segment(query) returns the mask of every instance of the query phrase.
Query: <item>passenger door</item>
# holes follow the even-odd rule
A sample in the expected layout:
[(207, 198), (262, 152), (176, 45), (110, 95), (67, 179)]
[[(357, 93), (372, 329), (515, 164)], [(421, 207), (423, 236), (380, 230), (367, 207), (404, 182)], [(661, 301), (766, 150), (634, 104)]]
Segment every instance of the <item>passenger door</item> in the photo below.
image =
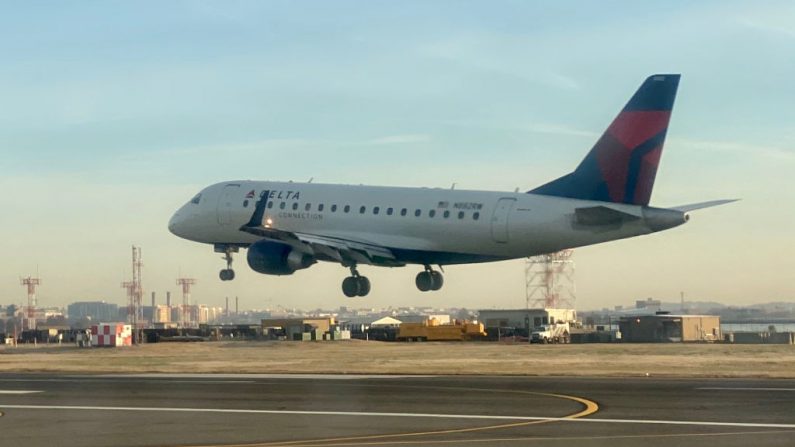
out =
[(219, 196), (217, 210), (218, 222), (222, 225), (229, 225), (232, 221), (232, 211), (234, 207), (235, 200), (240, 194), (240, 184), (230, 184), (225, 185)]
[(500, 243), (507, 243), (509, 239), (509, 215), (515, 204), (516, 199), (510, 198), (501, 198), (498, 202), (492, 217), (491, 224), (491, 232), (494, 241)]

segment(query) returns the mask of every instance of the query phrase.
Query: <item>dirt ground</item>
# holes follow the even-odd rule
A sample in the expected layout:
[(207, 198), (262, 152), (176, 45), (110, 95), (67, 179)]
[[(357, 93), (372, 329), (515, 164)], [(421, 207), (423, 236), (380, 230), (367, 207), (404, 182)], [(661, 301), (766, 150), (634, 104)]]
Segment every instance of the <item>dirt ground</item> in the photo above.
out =
[(731, 377), (795, 378), (795, 346), (777, 345), (673, 344), (609, 344), (541, 345), (491, 343), (388, 343), (351, 340), (334, 342), (239, 342), (168, 343), (150, 344), (124, 348), (77, 348), (73, 346), (25, 346), (0, 348), (0, 372), (121, 373), (289, 373), (430, 374), (605, 376), (630, 376)]

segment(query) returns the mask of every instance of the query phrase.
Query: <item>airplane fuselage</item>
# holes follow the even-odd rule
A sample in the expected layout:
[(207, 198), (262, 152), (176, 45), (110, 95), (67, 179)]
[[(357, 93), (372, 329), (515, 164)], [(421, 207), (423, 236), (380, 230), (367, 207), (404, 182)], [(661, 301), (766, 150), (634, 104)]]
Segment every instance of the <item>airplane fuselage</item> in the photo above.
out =
[(413, 188), (250, 181), (228, 181), (209, 186), (176, 213), (168, 225), (171, 232), (183, 238), (214, 245), (215, 251), (225, 253), (227, 267), (218, 274), (223, 281), (234, 279), (233, 253), (245, 246), (249, 268), (263, 274), (288, 275), (322, 261), (335, 262), (350, 269), (351, 275), (342, 281), (342, 291), (348, 297), (368, 295), (371, 282), (356, 269), (359, 263), (391, 267), (417, 263), (425, 267), (414, 280), (419, 291), (439, 290), (444, 282), (442, 272), (433, 269), (433, 265), (449, 265), (514, 259), (652, 233), (685, 224), (688, 211), (730, 202), (715, 201), (668, 209), (648, 207), (680, 77), (673, 73), (648, 76), (575, 170), (525, 193), (515, 193), (431, 188)]
[(262, 238), (239, 230), (252, 218), (257, 202), (264, 197), (267, 201), (262, 224), (285, 232), (310, 234), (369, 243), (391, 249), (398, 260), (408, 263), (449, 265), (523, 257), (651, 233), (659, 229), (642, 217), (654, 208), (623, 204), (609, 204), (611, 208), (640, 217), (636, 220), (606, 225), (579, 225), (575, 218), (575, 209), (606, 205), (600, 202), (552, 197), (534, 194), (428, 188), (384, 187), (283, 182), (231, 181), (212, 185), (201, 192), (197, 203), (188, 203), (180, 209), (169, 224), (171, 231), (184, 238), (208, 244), (246, 246)]

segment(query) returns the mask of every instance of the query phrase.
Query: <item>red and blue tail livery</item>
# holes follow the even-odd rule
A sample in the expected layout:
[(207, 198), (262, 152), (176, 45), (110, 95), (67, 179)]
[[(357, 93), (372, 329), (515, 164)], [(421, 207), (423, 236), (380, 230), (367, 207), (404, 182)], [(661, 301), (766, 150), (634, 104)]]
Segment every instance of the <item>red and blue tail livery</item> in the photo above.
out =
[(537, 194), (578, 199), (639, 205), (648, 205), (650, 198), (680, 78), (679, 74), (659, 74), (648, 77), (607, 129), (575, 171), (528, 192)]

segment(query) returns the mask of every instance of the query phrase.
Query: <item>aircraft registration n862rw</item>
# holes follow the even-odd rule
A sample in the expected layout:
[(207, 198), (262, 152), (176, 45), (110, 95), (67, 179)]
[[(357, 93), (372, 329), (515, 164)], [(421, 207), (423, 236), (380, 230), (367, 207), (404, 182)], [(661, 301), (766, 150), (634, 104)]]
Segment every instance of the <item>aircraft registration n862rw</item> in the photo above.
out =
[(727, 199), (663, 209), (648, 206), (680, 78), (677, 74), (657, 74), (647, 78), (574, 171), (525, 193), (260, 181), (226, 181), (206, 187), (173, 215), (168, 226), (170, 231), (181, 238), (213, 245), (216, 252), (225, 253), (227, 267), (219, 273), (222, 281), (234, 279), (233, 254), (246, 247), (249, 267), (258, 273), (287, 276), (321, 261), (340, 263), (352, 273), (342, 281), (342, 292), (349, 297), (368, 295), (371, 282), (357, 271), (358, 264), (393, 267), (415, 264), (425, 267), (416, 276), (416, 285), (420, 291), (440, 290), (444, 276), (432, 266), (488, 262), (525, 257), (662, 231), (688, 222), (688, 212), (733, 201)]

